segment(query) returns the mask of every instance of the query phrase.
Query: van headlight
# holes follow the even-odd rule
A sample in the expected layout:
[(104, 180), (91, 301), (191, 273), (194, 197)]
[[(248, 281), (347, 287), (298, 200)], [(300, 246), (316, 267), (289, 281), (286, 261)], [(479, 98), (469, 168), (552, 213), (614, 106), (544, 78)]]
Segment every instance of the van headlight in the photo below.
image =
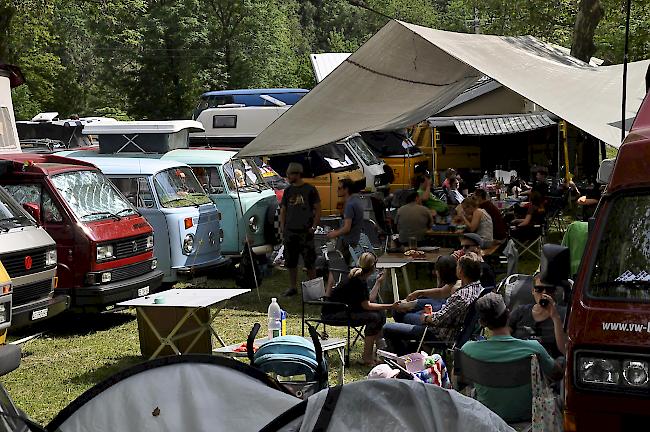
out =
[(254, 215), (250, 217), (249, 222), (249, 226), (250, 230), (254, 233), (256, 233), (259, 231), (259, 227), (258, 220), (257, 216)]
[(56, 249), (51, 249), (46, 251), (45, 261), (45, 265), (48, 266), (55, 266), (57, 263), (57, 253)]
[(154, 237), (155, 236), (151, 235), (146, 238), (146, 248), (148, 249), (152, 249), (154, 246)]
[(591, 357), (584, 357), (579, 359), (579, 371), (578, 376), (581, 381), (586, 384), (615, 385), (619, 384), (621, 372), (621, 368), (620, 361), (616, 360)]
[(96, 256), (96, 261), (100, 261), (112, 258), (114, 257), (113, 245), (99, 245), (98, 247), (97, 245)]
[(189, 254), (192, 252), (194, 244), (194, 236), (191, 234), (187, 234), (184, 239), (183, 241), (183, 245), (182, 249), (184, 253), (185, 254)]
[(623, 391), (637, 389), (646, 391), (650, 386), (650, 358), (632, 358), (628, 355), (599, 355), (588, 353), (577, 355), (577, 378), (579, 383), (591, 387), (596, 386), (605, 387), (610, 390)]

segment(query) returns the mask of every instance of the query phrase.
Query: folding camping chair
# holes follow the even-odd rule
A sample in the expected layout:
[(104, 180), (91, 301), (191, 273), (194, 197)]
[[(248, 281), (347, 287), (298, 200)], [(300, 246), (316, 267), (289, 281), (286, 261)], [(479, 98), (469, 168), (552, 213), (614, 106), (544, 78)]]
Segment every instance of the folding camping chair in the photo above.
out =
[[(459, 349), (454, 351), (454, 375), (457, 381), (455, 386), (457, 389), (465, 385), (474, 384), (495, 388), (513, 388), (529, 384), (531, 384), (531, 364), (532, 356), (527, 356), (519, 360), (508, 362), (487, 362), (475, 359), (467, 355)], [(532, 430), (532, 424), (528, 422), (509, 424), (519, 430), (523, 430), (528, 431)]]
[(518, 239), (516, 235), (517, 231), (517, 228), (511, 228), (510, 233), (510, 237), (514, 242), (519, 252), (519, 257), (520, 257), (527, 253), (539, 260), (541, 259), (541, 255), (542, 247), (545, 242), (547, 227), (546, 219), (544, 224), (537, 224), (532, 226), (535, 236), (530, 239)]
[[(328, 325), (335, 327), (347, 327), (347, 343), (345, 357), (345, 365), (349, 367), (349, 362), (350, 350), (363, 335), (362, 334), (365, 325), (359, 323), (355, 323), (350, 316), (351, 311), (348, 305), (344, 303), (328, 301), (325, 295), (325, 288), (323, 278), (318, 278), (302, 282), (302, 334), (304, 337), (305, 329), (305, 324), (314, 323), (317, 331), (320, 324), (323, 324), (323, 332), (318, 334), (323, 340), (328, 338), (326, 327)], [(321, 315), (321, 319), (305, 319), (305, 306), (309, 305), (322, 307), (326, 305), (338, 307), (347, 313), (347, 319), (340, 320), (336, 319), (327, 319)], [(355, 333), (354, 339), (351, 343), (351, 335), (353, 329)]]
[(566, 194), (556, 196), (548, 196), (546, 202), (548, 226), (563, 234), (566, 230), (566, 223), (564, 219), (564, 209), (568, 201)]

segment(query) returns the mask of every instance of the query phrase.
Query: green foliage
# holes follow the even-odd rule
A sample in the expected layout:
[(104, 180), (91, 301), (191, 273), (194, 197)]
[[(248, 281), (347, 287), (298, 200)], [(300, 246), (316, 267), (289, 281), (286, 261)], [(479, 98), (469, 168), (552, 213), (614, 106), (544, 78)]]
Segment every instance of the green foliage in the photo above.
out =
[[(200, 93), (208, 90), (278, 86), (310, 88), (314, 83), (308, 53), (355, 51), (388, 21), (386, 16), (443, 30), (504, 35), (529, 34), (546, 41), (570, 47), (577, 5), (575, 0), (364, 0), (365, 8), (354, 6), (347, 0), (106, 0), (78, 3), (67, 0), (0, 0), (0, 57), (21, 66), (27, 78), (27, 85), (14, 92), (17, 118), (28, 118), (40, 110), (58, 111), (61, 116), (98, 114), (108, 106), (129, 117), (156, 119), (188, 117)], [(596, 56), (614, 64), (622, 61), (624, 33), (624, 0), (601, 0), (606, 14), (595, 32)], [(630, 60), (639, 60), (650, 56), (650, 2), (634, 1), (633, 6), (630, 43)]]

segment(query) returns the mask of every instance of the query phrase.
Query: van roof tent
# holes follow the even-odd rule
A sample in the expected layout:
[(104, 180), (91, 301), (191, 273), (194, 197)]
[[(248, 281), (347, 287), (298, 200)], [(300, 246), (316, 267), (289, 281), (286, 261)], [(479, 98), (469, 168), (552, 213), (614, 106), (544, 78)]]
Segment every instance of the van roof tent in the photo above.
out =
[[(294, 153), (340, 139), (355, 132), (363, 131), (400, 129), (417, 123), (438, 112), (483, 75), (489, 76), (524, 97), (593, 136), (615, 147), (620, 145), (620, 106), (622, 65), (593, 66), (567, 55), (563, 51), (543, 43), (530, 36), (512, 37), (447, 32), (391, 20), (361, 47), (296, 104), (240, 152), (240, 156)], [(625, 118), (633, 118), (645, 92), (644, 76), (650, 60), (628, 64), (628, 95)]]
[(14, 66), (5, 64), (0, 61), (0, 153), (21, 153), (18, 136), (15, 127), (15, 121), (11, 93), (11, 89), (23, 83), (24, 79), (19, 68)]
[(253, 95), (261, 93), (264, 94), (285, 93), (306, 93), (310, 90), (305, 89), (295, 88), (265, 88), (261, 89), (241, 89), (229, 90), (209, 91), (202, 94), (201, 96), (212, 96), (235, 95)]
[(188, 132), (204, 132), (204, 127), (200, 122), (192, 120), (175, 120), (171, 121), (131, 121), (111, 123), (95, 123), (86, 125), (82, 131), (86, 134), (99, 136), (99, 153), (106, 154), (134, 152), (139, 153), (165, 153), (176, 148), (188, 148)]
[(14, 170), (23, 170), (39, 172), (47, 175), (65, 168), (73, 166), (77, 169), (91, 168), (96, 170), (96, 166), (89, 162), (61, 156), (48, 154), (37, 154), (18, 153), (18, 154), (0, 155), (0, 160), (12, 163)]
[(92, 144), (87, 135), (83, 134), (82, 129), (88, 124), (101, 122), (106, 123), (117, 123), (116, 119), (101, 117), (86, 117), (78, 119), (66, 119), (60, 120), (56, 118), (58, 113), (41, 113), (36, 116), (30, 121), (17, 121), (16, 125), (21, 145), (33, 144), (37, 145), (45, 140), (59, 141), (65, 148), (73, 148), (87, 146)]

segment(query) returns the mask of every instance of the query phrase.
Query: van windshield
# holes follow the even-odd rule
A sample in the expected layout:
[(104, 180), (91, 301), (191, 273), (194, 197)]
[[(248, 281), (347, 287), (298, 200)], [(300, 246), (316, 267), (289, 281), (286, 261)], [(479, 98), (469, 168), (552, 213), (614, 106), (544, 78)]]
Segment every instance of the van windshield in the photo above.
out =
[(289, 186), (289, 183), (272, 168), (259, 157), (254, 157), (253, 159), (263, 178), (273, 189), (284, 190)]
[(349, 167), (353, 167), (355, 165), (351, 156), (345, 146), (335, 145), (334, 144), (322, 147), (317, 150), (325, 161), (326, 161), (333, 170), (341, 171)]
[(154, 182), (156, 193), (162, 206), (166, 208), (174, 208), (196, 206), (207, 204), (211, 202), (210, 198), (206, 195), (203, 188), (192, 171), (190, 167), (179, 167), (177, 168), (171, 168), (160, 172), (154, 176)]
[(363, 161), (366, 166), (380, 164), (380, 162), (373, 152), (370, 149), (360, 136), (354, 136), (348, 139), (350, 146), (359, 156)]
[(35, 225), (32, 221), (20, 207), (16, 205), (16, 202), (9, 197), (9, 196), (4, 190), (0, 189), (0, 232), (9, 230), (13, 228), (18, 228), (26, 226)]
[(270, 188), (269, 186), (262, 176), (254, 161), (247, 159), (238, 159), (234, 160), (231, 160), (224, 164), (223, 169), (230, 189), (234, 191), (238, 188), (242, 191), (259, 191)]
[(650, 302), (650, 194), (630, 196), (622, 196), (615, 199), (609, 212), (601, 240), (598, 246), (597, 256), (589, 288), (589, 296), (597, 298), (620, 299), (635, 302)]
[(113, 184), (102, 174), (96, 171), (83, 170), (63, 173), (51, 176), (51, 181), (69, 207), (80, 220), (85, 222), (111, 218), (119, 218), (125, 216), (137, 214), (137, 212), (127, 200), (121, 195)]

